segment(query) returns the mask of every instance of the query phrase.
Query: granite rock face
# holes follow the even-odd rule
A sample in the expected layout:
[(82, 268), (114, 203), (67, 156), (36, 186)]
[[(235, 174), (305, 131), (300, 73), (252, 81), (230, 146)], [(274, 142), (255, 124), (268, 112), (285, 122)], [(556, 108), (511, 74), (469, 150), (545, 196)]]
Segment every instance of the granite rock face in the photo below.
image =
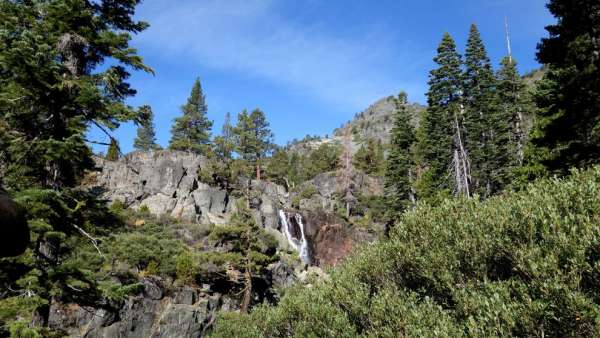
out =
[[(100, 170), (88, 179), (88, 187), (108, 200), (113, 202), (117, 200), (134, 209), (145, 207), (153, 214), (158, 216), (167, 215), (183, 221), (204, 224), (226, 224), (235, 210), (236, 198), (226, 190), (211, 186), (199, 181), (197, 173), (207, 161), (204, 157), (190, 153), (166, 150), (150, 152), (134, 152), (117, 161), (108, 161), (97, 157), (97, 166)], [(255, 197), (252, 202), (254, 218), (266, 228), (278, 229), (277, 211), (287, 204), (287, 194), (284, 188), (269, 182), (252, 180), (250, 183)]]
[[(88, 178), (86, 187), (110, 201), (120, 201), (132, 209), (146, 208), (156, 216), (168, 216), (187, 222), (202, 224), (228, 224), (235, 210), (238, 197), (232, 192), (199, 181), (198, 171), (206, 164), (206, 159), (201, 156), (184, 152), (166, 150), (150, 152), (134, 152), (117, 161), (108, 161), (98, 157), (97, 164), (99, 170)], [(250, 207), (256, 221), (278, 240), (280, 249), (290, 250), (289, 242), (283, 234), (279, 211), (286, 210), (302, 215), (307, 221), (307, 233), (314, 264), (324, 266), (336, 265), (352, 250), (355, 241), (372, 241), (373, 235), (359, 236), (357, 231), (349, 228), (347, 221), (335, 216), (340, 203), (336, 197), (340, 188), (334, 173), (323, 173), (304, 183), (295, 192), (287, 192), (284, 187), (267, 181), (247, 180), (241, 179), (236, 186), (243, 187), (250, 185), (251, 194)], [(358, 175), (355, 179), (358, 193), (366, 195), (378, 195), (382, 193), (382, 183), (377, 179), (364, 175)], [(307, 197), (301, 192), (308, 189), (316, 192)], [(283, 277), (279, 282), (283, 285), (288, 284)], [(292, 207), (292, 200), (297, 200), (299, 204)], [(275, 269), (276, 275), (280, 275), (283, 271)]]
[(203, 337), (215, 318), (217, 311), (224, 307), (226, 299), (218, 294), (206, 294), (190, 287), (184, 287), (168, 292), (159, 279), (147, 278), (142, 281), (143, 291), (137, 295), (128, 298), (118, 310), (108, 310), (100, 308), (83, 307), (75, 304), (69, 304), (55, 303), (51, 304), (48, 323), (51, 328), (59, 328), (66, 331), (69, 337), (82, 338), (160, 338)]

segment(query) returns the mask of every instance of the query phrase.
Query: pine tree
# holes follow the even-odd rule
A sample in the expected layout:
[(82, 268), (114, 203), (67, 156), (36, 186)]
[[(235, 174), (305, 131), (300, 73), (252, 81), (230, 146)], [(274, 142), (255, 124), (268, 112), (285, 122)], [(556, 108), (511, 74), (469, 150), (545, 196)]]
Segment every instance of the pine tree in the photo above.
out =
[(497, 73), (497, 89), (499, 104), (499, 109), (509, 122), (509, 160), (513, 167), (518, 167), (523, 164), (526, 136), (524, 126), (524, 116), (531, 113), (531, 107), (530, 96), (525, 82), (519, 74), (517, 68), (517, 64), (513, 57), (506, 57), (502, 60), (500, 69)]
[[(242, 301), (240, 307), (241, 312), (247, 312), (252, 304), (253, 297), (258, 291), (254, 286), (253, 279), (261, 276), (266, 273), (266, 267), (278, 258), (275, 255), (277, 244), (276, 240), (270, 235), (266, 233), (264, 229), (256, 223), (247, 204), (247, 200), (243, 198), (236, 203), (236, 211), (232, 217), (229, 226), (216, 226), (210, 236), (212, 239), (227, 245), (232, 250), (222, 254), (227, 256), (222, 261), (227, 261), (230, 265), (228, 268), (229, 275), (233, 282), (241, 285)], [(233, 271), (242, 271), (241, 276)]]
[(30, 227), (32, 242), (25, 254), (14, 260), (4, 260), (0, 275), (0, 285), (16, 291), (2, 294), (0, 335), (6, 335), (9, 327), (15, 337), (61, 336), (65, 333), (39, 327), (49, 322), (48, 306), (55, 301), (86, 305), (111, 303), (105, 290), (121, 291), (130, 285), (120, 285), (94, 272), (101, 270), (91, 266), (103, 263), (101, 247), (95, 236), (118, 223), (107, 210), (104, 202), (82, 189), (73, 189), (80, 181), (86, 170), (93, 169), (95, 164), (85, 138), (88, 127), (92, 126), (108, 134), (123, 122), (140, 120), (140, 114), (123, 102), (136, 91), (126, 82), (130, 75), (128, 69), (152, 72), (129, 44), (131, 34), (143, 31), (149, 25), (134, 20), (135, 9), (139, 1), (109, 0), (86, 1), (55, 0), (51, 1), (0, 1), (0, 162), (3, 181), (14, 195), (15, 201), (25, 209)]
[(401, 92), (396, 100), (396, 109), (394, 115), (394, 124), (391, 133), (391, 141), (385, 174), (385, 194), (392, 221), (401, 213), (408, 208), (415, 205), (416, 200), (414, 190), (414, 165), (411, 148), (416, 140), (414, 129), (410, 121), (411, 117), (407, 109), (407, 93)]
[(215, 150), (214, 152), (221, 161), (227, 162), (232, 159), (232, 154), (235, 148), (233, 129), (234, 128), (231, 124), (231, 117), (229, 112), (227, 112), (224, 121), (222, 128), (221, 135), (217, 136), (213, 141)]
[(207, 116), (208, 109), (205, 100), (205, 96), (202, 90), (200, 79), (196, 78), (186, 105), (181, 106), (182, 116), (175, 118), (171, 131), (172, 135), (169, 146), (169, 149), (193, 152), (199, 154), (207, 155), (209, 151), (210, 147), (211, 130), (213, 123)]
[(269, 124), (264, 113), (259, 109), (255, 109), (250, 114), (245, 110), (238, 114), (238, 121), (236, 126), (233, 130), (236, 142), (236, 151), (242, 158), (250, 163), (255, 167), (257, 180), (261, 180), (261, 160), (267, 156), (274, 149), (273, 134), (269, 128)]
[(120, 157), (120, 148), (116, 139), (112, 138), (111, 137), (111, 141), (107, 151), (106, 158), (106, 160), (111, 161), (118, 161)]
[(383, 146), (380, 140), (368, 139), (361, 146), (354, 156), (354, 166), (358, 169), (369, 175), (377, 176), (381, 176), (384, 165), (384, 151)]
[(509, 137), (508, 130), (509, 117), (505, 115), (505, 111), (499, 108), (496, 90), (496, 82), (491, 63), (476, 25), (472, 25), (470, 31), (465, 57), (464, 92), (464, 103), (465, 107), (464, 124), (465, 145), (468, 151), (471, 164), (471, 191), (480, 194), (485, 197), (502, 190), (506, 182), (506, 174), (510, 164), (508, 144)]
[(467, 155), (464, 149), (461, 135), (462, 129), (461, 103), (462, 85), (461, 56), (457, 53), (455, 42), (447, 32), (443, 38), (437, 50), (437, 55), (433, 60), (438, 64), (438, 68), (431, 71), (429, 76), (428, 107), (423, 116), (419, 133), (419, 152), (426, 170), (420, 178), (419, 187), (419, 195), (427, 199), (434, 199), (439, 196), (445, 196), (452, 192), (468, 195), (468, 180), (470, 176)]
[(150, 106), (145, 105), (140, 108), (140, 112), (142, 116), (142, 119), (137, 129), (137, 134), (133, 145), (135, 149), (143, 151), (155, 150), (160, 148), (156, 142), (156, 138), (153, 119), (153, 114), (152, 110)]
[(581, 0), (576, 2), (565, 0), (551, 0), (547, 6), (550, 11), (558, 20), (556, 24), (548, 26), (549, 37), (542, 40), (538, 47), (537, 60), (548, 67), (543, 79), (538, 85), (536, 100), (539, 108), (531, 140), (533, 147), (528, 160), (532, 171), (531, 176), (538, 176), (546, 174), (567, 175), (570, 167), (586, 167), (600, 162), (600, 63), (598, 42), (600, 38), (598, 18), (600, 14), (600, 3), (596, 0)]
[[(151, 72), (134, 49), (129, 46), (130, 34), (143, 31), (148, 25), (134, 20), (133, 15), (138, 1), (102, 1), (98, 2), (57, 0), (53, 1), (0, 1), (0, 107), (0, 121), (5, 121), (7, 130), (0, 132), (7, 136), (5, 152), (7, 166), (5, 183), (14, 188), (38, 186), (57, 189), (75, 185), (87, 169), (93, 168), (92, 152), (85, 142), (85, 135), (89, 124), (94, 125), (105, 131), (118, 127), (120, 123), (137, 119), (140, 114), (124, 104), (124, 100), (136, 93), (126, 81), (130, 75), (126, 68)], [(100, 68), (108, 58), (115, 62)]]

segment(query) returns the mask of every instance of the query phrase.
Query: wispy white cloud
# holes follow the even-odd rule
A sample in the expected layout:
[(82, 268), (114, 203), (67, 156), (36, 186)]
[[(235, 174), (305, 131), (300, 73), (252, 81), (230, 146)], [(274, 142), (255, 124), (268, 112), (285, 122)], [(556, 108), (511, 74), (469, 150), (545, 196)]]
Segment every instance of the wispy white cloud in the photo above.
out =
[(281, 3), (273, 0), (211, 0), (195, 1), (151, 0), (142, 7), (141, 17), (153, 23), (151, 28), (139, 36), (136, 41), (139, 46), (170, 58), (179, 58), (187, 62), (196, 62), (210, 68), (239, 72), (284, 85), (330, 103), (342, 105), (350, 109), (359, 109), (378, 98), (401, 88), (411, 91), (411, 84), (398, 82), (387, 68), (397, 63), (398, 55), (394, 55), (387, 44), (385, 35), (380, 32), (364, 32), (363, 36), (343, 37), (324, 31), (319, 23), (295, 23), (280, 12)]

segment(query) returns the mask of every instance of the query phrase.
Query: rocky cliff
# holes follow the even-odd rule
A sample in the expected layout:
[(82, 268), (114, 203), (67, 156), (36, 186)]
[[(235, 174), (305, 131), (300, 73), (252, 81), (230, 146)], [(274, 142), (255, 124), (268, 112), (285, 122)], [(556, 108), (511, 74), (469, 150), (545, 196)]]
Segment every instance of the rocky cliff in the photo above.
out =
[[(198, 177), (198, 171), (207, 163), (203, 157), (189, 153), (174, 151), (134, 152), (117, 161), (108, 161), (97, 157), (98, 171), (90, 175), (86, 181), (86, 187), (110, 202), (118, 201), (135, 210), (145, 209), (156, 216), (168, 216), (185, 222), (203, 225), (214, 224), (227, 225), (235, 210), (236, 200), (240, 198), (234, 191), (230, 191), (201, 182)], [(283, 222), (280, 211), (285, 210), (287, 214), (297, 214), (302, 217), (310, 252), (315, 258), (312, 262), (317, 265), (334, 265), (346, 256), (356, 240), (374, 239), (374, 236), (365, 236), (355, 229), (349, 228), (348, 223), (336, 215), (334, 199), (338, 189), (335, 176), (325, 173), (306, 183), (295, 192), (287, 192), (284, 187), (267, 181), (250, 180), (252, 194), (251, 207), (255, 220), (278, 240), (281, 250), (292, 250), (297, 249), (282, 226)], [(357, 179), (359, 189), (364, 193), (373, 194), (381, 194), (381, 185), (377, 180), (364, 175)], [(314, 192), (307, 196), (303, 191), (310, 186)]]

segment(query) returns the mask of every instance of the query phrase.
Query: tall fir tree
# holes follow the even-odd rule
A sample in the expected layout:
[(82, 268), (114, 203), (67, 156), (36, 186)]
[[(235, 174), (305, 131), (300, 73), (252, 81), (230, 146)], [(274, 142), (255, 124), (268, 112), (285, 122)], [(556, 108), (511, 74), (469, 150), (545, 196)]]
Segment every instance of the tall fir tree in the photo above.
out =
[(405, 210), (415, 205), (416, 201), (414, 190), (414, 163), (413, 159), (412, 148), (416, 139), (414, 129), (411, 123), (411, 117), (407, 108), (407, 97), (406, 93), (402, 92), (395, 101), (396, 107), (394, 115), (394, 123), (391, 133), (391, 138), (390, 147), (385, 174), (385, 195), (390, 213), (389, 218), (391, 222), (395, 221), (396, 217)]
[(542, 80), (538, 85), (536, 100), (539, 108), (530, 140), (533, 147), (528, 153), (528, 159), (531, 178), (549, 174), (566, 175), (571, 167), (586, 167), (600, 162), (600, 60), (599, 53), (600, 29), (600, 3), (596, 0), (550, 0), (547, 6), (550, 11), (557, 19), (557, 23), (546, 28), (550, 36), (543, 39), (538, 46), (537, 60), (546, 66), (547, 70)]
[(470, 29), (465, 56), (464, 93), (464, 123), (465, 145), (468, 151), (471, 164), (471, 192), (487, 197), (503, 189), (506, 184), (510, 163), (508, 144), (509, 136), (508, 122), (509, 118), (504, 110), (499, 109), (495, 78), (491, 63), (477, 27), (473, 24)]
[(210, 152), (210, 146), (211, 130), (213, 123), (207, 116), (208, 109), (199, 78), (196, 78), (189, 97), (186, 104), (181, 107), (182, 116), (175, 118), (171, 131), (172, 135), (169, 146), (169, 149), (186, 151), (206, 155)]
[(261, 160), (263, 159), (274, 150), (273, 134), (265, 115), (260, 109), (256, 109), (249, 113), (245, 110), (238, 114), (238, 121), (236, 126), (233, 130), (236, 142), (236, 152), (245, 160), (252, 164), (256, 171), (256, 179), (261, 180)]
[[(457, 178), (458, 172), (453, 174), (453, 163), (457, 160), (455, 155), (459, 150), (456, 144), (457, 132), (460, 136), (460, 124), (458, 127), (461, 111), (462, 78), (461, 57), (457, 52), (455, 42), (449, 34), (445, 33), (437, 51), (437, 55), (434, 59), (438, 67), (430, 72), (429, 79), (429, 90), (427, 94), (428, 107), (423, 116), (419, 132), (419, 152), (426, 170), (419, 179), (418, 191), (419, 195), (428, 200), (433, 200), (441, 196), (447, 196), (453, 192), (457, 192), (459, 183), (464, 188), (464, 183), (460, 183)], [(460, 172), (464, 169), (465, 158), (461, 154), (458, 160), (463, 164)]]
[(104, 203), (91, 194), (76, 188), (86, 170), (94, 168), (91, 149), (86, 143), (86, 132), (91, 125), (107, 133), (127, 121), (140, 121), (140, 113), (123, 103), (136, 92), (128, 83), (129, 70), (151, 71), (129, 44), (132, 34), (143, 31), (148, 25), (134, 19), (137, 0), (103, 0), (87, 1), (53, 0), (49, 1), (0, 1), (0, 163), (4, 183), (26, 212), (31, 232), (31, 243), (23, 256), (10, 260), (2, 260), (0, 271), (0, 288), (12, 292), (2, 292), (0, 336), (10, 335), (16, 337), (51, 337), (64, 335), (64, 331), (42, 326), (49, 322), (49, 306), (57, 302), (85, 305), (111, 303), (107, 290), (122, 286), (94, 271), (97, 264), (103, 264), (102, 247), (96, 238), (118, 223), (107, 210)]
[(156, 150), (161, 148), (156, 142), (156, 137), (154, 125), (154, 115), (152, 110), (150, 106), (146, 105), (140, 107), (140, 112), (142, 116), (142, 119), (138, 126), (137, 130), (137, 134), (133, 144), (134, 148), (143, 151)]
[[(85, 136), (88, 126), (92, 124), (105, 131), (118, 127), (120, 123), (137, 119), (140, 114), (124, 103), (125, 99), (136, 93), (127, 82), (129, 75), (127, 68), (151, 72), (134, 49), (129, 46), (130, 34), (143, 31), (148, 25), (134, 20), (133, 15), (138, 1), (58, 1), (0, 1), (0, 107), (0, 120), (5, 122), (0, 128), (0, 138), (6, 138), (5, 154), (7, 166), (5, 174), (5, 183), (16, 189), (35, 186), (48, 187), (57, 189), (76, 185), (86, 169), (93, 168), (92, 152), (85, 142)], [(108, 59), (116, 61), (110, 65), (99, 67)]]
[(524, 155), (524, 151), (526, 143), (525, 116), (532, 114), (532, 107), (531, 98), (525, 82), (518, 72), (517, 68), (517, 64), (514, 57), (504, 57), (501, 63), (501, 67), (498, 71), (496, 76), (497, 80), (497, 89), (500, 112), (509, 120), (509, 160), (513, 168), (520, 167), (523, 163)]
[(213, 143), (214, 143), (215, 153), (220, 160), (226, 162), (232, 160), (232, 154), (235, 148), (233, 129), (234, 128), (231, 123), (231, 114), (227, 111), (224, 121), (220, 135), (215, 137)]

